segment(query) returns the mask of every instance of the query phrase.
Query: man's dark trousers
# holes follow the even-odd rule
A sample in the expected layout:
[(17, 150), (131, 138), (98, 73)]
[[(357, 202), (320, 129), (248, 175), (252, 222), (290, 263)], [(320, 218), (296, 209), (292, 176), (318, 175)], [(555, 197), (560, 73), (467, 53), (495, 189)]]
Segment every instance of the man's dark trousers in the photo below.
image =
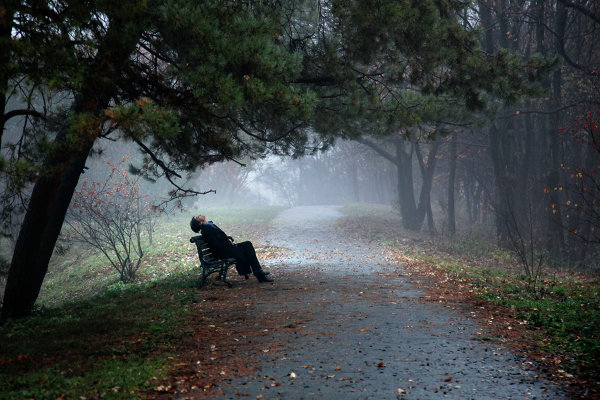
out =
[[(262, 270), (259, 262), (257, 258), (255, 250), (253, 244), (249, 241), (239, 243), (235, 244), (229, 249), (235, 249), (230, 253), (232, 257), (236, 258), (236, 265), (239, 273), (249, 273), (250, 269), (255, 275)], [(246, 272), (240, 272), (242, 271), (248, 271)]]

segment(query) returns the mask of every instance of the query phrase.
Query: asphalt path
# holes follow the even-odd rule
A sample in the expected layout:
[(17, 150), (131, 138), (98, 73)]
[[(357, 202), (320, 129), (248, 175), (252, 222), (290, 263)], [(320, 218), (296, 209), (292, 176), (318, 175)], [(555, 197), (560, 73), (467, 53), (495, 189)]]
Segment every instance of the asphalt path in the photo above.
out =
[(301, 325), (299, 332), (279, 333), (264, 338), (264, 346), (268, 347), (270, 341), (284, 343), (277, 352), (266, 352), (261, 358), (260, 370), (253, 376), (233, 379), (221, 386), (225, 398), (302, 399), (565, 399), (564, 389), (538, 377), (535, 371), (529, 370), (527, 360), (521, 359), (497, 342), (481, 340), (482, 326), (466, 312), (453, 310), (445, 305), (422, 301), (424, 294), (409, 283), (401, 265), (393, 261), (387, 248), (345, 238), (334, 230), (332, 223), (342, 215), (336, 207), (319, 206), (315, 207), (296, 207), (284, 211), (275, 222), (275, 228), (267, 239), (268, 244), (286, 249), (280, 257), (265, 261), (264, 269), (270, 269), (275, 280), (274, 284), (265, 284), (265, 296), (257, 300), (255, 312), (268, 316), (283, 310), (296, 316)]

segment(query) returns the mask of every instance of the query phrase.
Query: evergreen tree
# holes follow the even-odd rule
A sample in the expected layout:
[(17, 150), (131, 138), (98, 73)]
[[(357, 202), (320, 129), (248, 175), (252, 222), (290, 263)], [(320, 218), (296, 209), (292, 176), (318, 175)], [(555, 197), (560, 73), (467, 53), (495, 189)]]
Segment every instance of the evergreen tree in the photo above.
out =
[(60, 0), (49, 2), (32, 0), (5, 2), (0, 8), (0, 49), (0, 90), (6, 99), (18, 91), (28, 94), (20, 111), (4, 110), (3, 124), (18, 115), (36, 118), (33, 124), (27, 119), (21, 130), (2, 142), (1, 178), (8, 189), (3, 199), (24, 199), (26, 210), (13, 254), (0, 320), (30, 314), (47, 270), (48, 263), (78, 180), (96, 143), (102, 139), (135, 141), (147, 158), (137, 169), (148, 176), (164, 176), (174, 185), (173, 198), (192, 193), (178, 182), (181, 172), (190, 172), (203, 165), (246, 155), (259, 156), (267, 151), (298, 156), (308, 149), (330, 143), (335, 136), (351, 136), (368, 130), (387, 133), (422, 120), (427, 114), (415, 113), (424, 97), (434, 96), (475, 108), (484, 107), (486, 91), (514, 99), (526, 88), (524, 76), (542, 64), (520, 66), (520, 59), (504, 51), (491, 56), (478, 49), (475, 33), (464, 29), (455, 18), (463, 3), (440, 0), (404, 1), (359, 0), (303, 1), (260, 1), (209, 0), (201, 2), (177, 0)]
[[(59, 107), (39, 111), (34, 103), (27, 103), (26, 113), (42, 116), (41, 123), (23, 132), (9, 147), (18, 142), (28, 142), (27, 153), (17, 152), (2, 162), (4, 182), (27, 181), (33, 184), (14, 251), (8, 277), (1, 318), (19, 317), (30, 313), (47, 270), (48, 263), (76, 185), (95, 143), (100, 139), (118, 137), (136, 142), (146, 155), (146, 173), (166, 177), (176, 186), (174, 196), (190, 193), (175, 182), (180, 170), (191, 171), (204, 164), (235, 157), (246, 151), (262, 151), (266, 146), (293, 153), (302, 141), (302, 121), (309, 120), (310, 92), (299, 92), (296, 86), (289, 83), (298, 72), (300, 59), (281, 45), (277, 28), (278, 15), (267, 8), (254, 7), (238, 2), (209, 1), (199, 4), (180, 1), (125, 1), (20, 2), (2, 10), (12, 32), (2, 43), (10, 49), (11, 58), (4, 59), (5, 97), (10, 96), (17, 86), (40, 87), (48, 95), (55, 93), (64, 99)], [(25, 183), (13, 188), (19, 194), (27, 194)], [(5, 111), (4, 121), (16, 114)], [(29, 67), (49, 63), (38, 70)], [(243, 140), (242, 132), (255, 141)]]

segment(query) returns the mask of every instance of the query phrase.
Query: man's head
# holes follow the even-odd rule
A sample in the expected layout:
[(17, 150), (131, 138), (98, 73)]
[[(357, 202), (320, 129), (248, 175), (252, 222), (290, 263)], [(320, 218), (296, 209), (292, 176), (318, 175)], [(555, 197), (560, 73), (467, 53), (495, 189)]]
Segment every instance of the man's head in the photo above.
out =
[(191, 230), (197, 233), (201, 230), (200, 229), (201, 225), (205, 223), (207, 218), (203, 215), (197, 215), (191, 219), (190, 224)]

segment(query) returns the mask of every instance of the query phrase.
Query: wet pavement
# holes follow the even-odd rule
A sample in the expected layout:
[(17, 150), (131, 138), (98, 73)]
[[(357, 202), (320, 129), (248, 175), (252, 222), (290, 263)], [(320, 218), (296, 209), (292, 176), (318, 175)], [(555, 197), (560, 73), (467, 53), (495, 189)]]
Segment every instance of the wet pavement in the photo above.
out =
[[(264, 286), (264, 297), (255, 300), (255, 312), (267, 316), (284, 311), (293, 315), (298, 328), (266, 337), (261, 344), (265, 349), (259, 371), (250, 377), (236, 378), (221, 386), (225, 398), (305, 399), (563, 399), (565, 395), (561, 388), (536, 376), (536, 372), (525, 369), (528, 364), (498, 343), (482, 340), (481, 328), (468, 312), (459, 312), (444, 305), (420, 301), (424, 294), (410, 284), (398, 263), (391, 261), (391, 254), (384, 247), (345, 238), (335, 231), (332, 224), (341, 215), (337, 207), (297, 207), (284, 211), (276, 221), (267, 244), (288, 249), (279, 258), (269, 259), (263, 267), (272, 271), (276, 282)], [(275, 352), (269, 352), (270, 342), (285, 343)]]

